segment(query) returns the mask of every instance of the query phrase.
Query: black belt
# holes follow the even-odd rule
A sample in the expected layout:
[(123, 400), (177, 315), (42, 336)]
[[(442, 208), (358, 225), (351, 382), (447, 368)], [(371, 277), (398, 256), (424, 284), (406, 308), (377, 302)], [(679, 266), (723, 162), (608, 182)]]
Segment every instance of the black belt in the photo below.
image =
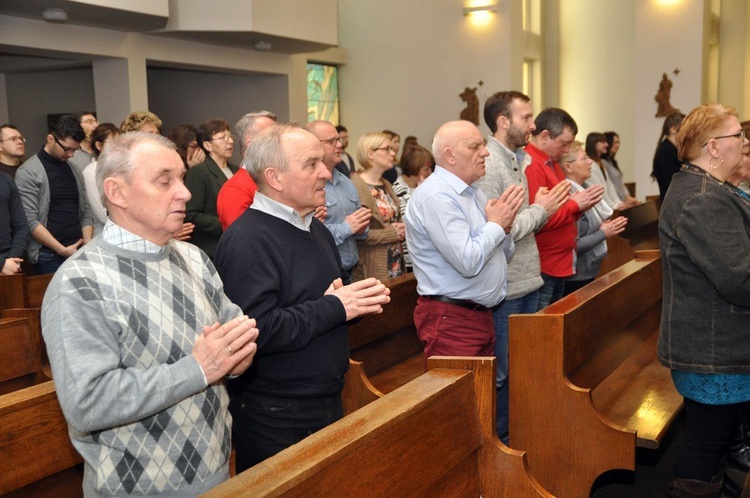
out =
[(463, 308), (476, 311), (489, 311), (489, 308), (474, 302), (465, 300), (459, 300), (444, 296), (440, 295), (429, 295), (427, 296), (423, 296), (429, 299), (462, 307)]

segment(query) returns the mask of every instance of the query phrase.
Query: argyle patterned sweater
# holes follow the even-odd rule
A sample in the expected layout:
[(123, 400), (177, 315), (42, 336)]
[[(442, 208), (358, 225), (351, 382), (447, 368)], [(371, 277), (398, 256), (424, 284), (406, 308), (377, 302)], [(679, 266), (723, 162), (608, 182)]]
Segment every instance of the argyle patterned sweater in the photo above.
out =
[(191, 353), (195, 338), (207, 324), (224, 322), (243, 313), (224, 296), (221, 280), (205, 254), (190, 244), (172, 241), (158, 254), (129, 251), (107, 243), (99, 236), (66, 261), (51, 281), (42, 307), (42, 325), (58, 395), (73, 444), (85, 460), (84, 487), (85, 496), (131, 496), (136, 495), (195, 496), (227, 479), (231, 426), (226, 389), (221, 383), (208, 385), (202, 370)]

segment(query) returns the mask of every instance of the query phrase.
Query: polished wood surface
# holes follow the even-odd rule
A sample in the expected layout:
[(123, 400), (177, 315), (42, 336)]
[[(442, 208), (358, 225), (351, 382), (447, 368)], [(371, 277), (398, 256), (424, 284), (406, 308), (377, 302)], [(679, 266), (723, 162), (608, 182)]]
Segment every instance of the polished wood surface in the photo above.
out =
[(635, 251), (628, 241), (619, 235), (614, 235), (606, 239), (607, 247), (607, 254), (603, 260), (597, 278), (601, 277), (625, 264), (635, 258)]
[(635, 249), (658, 249), (658, 228), (659, 208), (658, 201), (652, 200), (623, 210), (618, 213), (627, 218), (628, 223), (621, 236), (629, 241)]
[[(63, 486), (56, 474), (79, 465), (82, 460), (71, 444), (68, 434), (68, 427), (60, 409), (53, 381), (48, 382), (0, 396), (0, 477), (0, 494), (18, 490), (30, 484), (48, 478), (58, 487), (68, 489), (67, 485)], [(72, 487), (80, 489), (81, 482), (74, 472), (70, 477), (73, 481)], [(36, 494), (39, 494), (43, 483), (39, 484)]]
[(54, 274), (42, 275), (35, 275), (17, 274), (15, 275), (0, 275), (0, 310), (11, 308), (40, 308), (42, 303), (43, 297), (47, 287)]
[(371, 497), (378, 496), (401, 497), (508, 497), (551, 496), (527, 473), (524, 454), (504, 447), (494, 435), (494, 359), (469, 359), (435, 358), (431, 370), (412, 381), (226, 482), (205, 495), (211, 497), (270, 497), (274, 496), (337, 497)]
[(24, 275), (16, 274), (18, 275), (0, 275), (0, 310), (8, 308), (23, 307), (25, 303), (24, 300)]
[(50, 380), (51, 376), (44, 370), (41, 336), (39, 329), (39, 315), (31, 310), (18, 311), (14, 310), (3, 310), (0, 319), (0, 395), (5, 394)]
[(423, 347), (417, 336), (413, 320), (413, 315), (418, 297), (415, 276), (411, 273), (385, 282), (391, 291), (391, 302), (384, 306), (382, 314), (368, 315), (357, 322), (348, 326), (351, 359), (361, 363), (361, 368), (375, 387), (384, 394), (403, 385), (424, 373), (425, 365), (423, 354)]
[(44, 295), (49, 284), (54, 274), (47, 274), (43, 275), (34, 275), (26, 277), (25, 284), (25, 301), (24, 308), (41, 308)]
[(669, 370), (658, 363), (656, 352), (661, 307), (662, 275), (658, 251), (643, 251), (633, 260), (534, 315), (515, 315), (510, 318), (509, 354), (510, 358), (510, 445), (527, 451), (530, 471), (546, 489), (560, 497), (588, 496), (593, 481), (603, 472), (613, 469), (634, 469), (636, 445), (652, 448), (658, 447), (664, 433), (681, 409), (682, 400), (672, 384)]

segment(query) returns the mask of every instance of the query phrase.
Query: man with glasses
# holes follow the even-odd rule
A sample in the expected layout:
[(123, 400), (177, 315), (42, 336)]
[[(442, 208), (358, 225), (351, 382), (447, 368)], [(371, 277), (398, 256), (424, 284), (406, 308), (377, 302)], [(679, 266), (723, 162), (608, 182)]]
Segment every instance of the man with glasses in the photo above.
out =
[(9, 175), (14, 178), (17, 170), (25, 154), (25, 144), (26, 140), (18, 129), (13, 124), (4, 124), (0, 126), (0, 171)]
[[(550, 216), (545, 224), (535, 236), (540, 257), (543, 285), (540, 290), (538, 309), (541, 310), (563, 296), (565, 279), (575, 274), (575, 265), (577, 232), (576, 221), (580, 214), (591, 208), (603, 198), (604, 186), (594, 185), (569, 196), (569, 200)], [(525, 151), (531, 156), (532, 161), (525, 171), (528, 183), (529, 203), (533, 204), (540, 188), (554, 189), (560, 182), (565, 180), (565, 175), (557, 161), (568, 152), (578, 130), (575, 121), (566, 111), (556, 108), (546, 108), (535, 118), (535, 127)]]
[(332, 176), (325, 182), (326, 204), (326, 214), (323, 222), (334, 237), (347, 276), (351, 277), (352, 272), (359, 259), (357, 240), (363, 240), (367, 237), (370, 219), (372, 215), (370, 209), (361, 206), (356, 188), (349, 178), (338, 169), (336, 165), (341, 163), (342, 142), (336, 129), (329, 121), (317, 120), (306, 124), (305, 129), (317, 137), (321, 143), (324, 153), (323, 162)]
[(52, 123), (43, 148), (19, 167), (15, 178), (32, 235), (28, 250), (28, 261), (34, 265), (38, 274), (54, 273), (65, 260), (93, 237), (93, 219), (86, 198), (83, 175), (69, 162), (86, 136), (77, 119), (70, 115), (63, 115)]
[(73, 156), (69, 162), (81, 172), (90, 164), (94, 157), (93, 146), (91, 138), (94, 131), (99, 123), (94, 113), (90, 112), (83, 112), (73, 115), (79, 122), (85, 134), (85, 138), (81, 141), (80, 148)]

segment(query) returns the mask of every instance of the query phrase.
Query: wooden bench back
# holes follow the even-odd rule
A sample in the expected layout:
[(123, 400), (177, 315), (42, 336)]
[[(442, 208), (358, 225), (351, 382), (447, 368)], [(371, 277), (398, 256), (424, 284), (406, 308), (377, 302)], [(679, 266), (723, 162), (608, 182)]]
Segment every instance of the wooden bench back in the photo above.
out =
[(25, 276), (20, 274), (14, 275), (0, 275), (0, 309), (23, 307), (25, 294), (24, 287), (24, 280)]
[(659, 209), (657, 201), (651, 200), (624, 210), (618, 213), (628, 219), (628, 223), (622, 234), (623, 238), (628, 239), (632, 246), (638, 249), (658, 249), (658, 229)]
[(0, 323), (0, 383), (36, 372), (41, 369), (39, 353), (32, 336), (28, 321), (22, 318), (1, 318)]
[[(332, 497), (412, 496), (451, 497), (549, 496), (526, 472), (522, 453), (508, 449), (492, 437), (494, 400), (494, 363), (491, 359), (459, 360), (472, 361), (482, 370), (436, 368), (407, 384), (217, 487), (206, 495), (210, 497)], [(450, 364), (451, 359), (438, 359), (436, 367)], [(486, 387), (477, 392), (480, 383)]]
[(0, 396), (0, 475), (0, 495), (13, 491), (57, 473), (75, 466), (83, 460), (73, 447), (68, 436), (68, 427), (58, 402), (53, 382), (49, 381), (44, 383)]
[(52, 373), (43, 337), (41, 331), (41, 308), (12, 308), (8, 309), (0, 310), (0, 317), (5, 318), (24, 318), (28, 320), (34, 355), (41, 358), (41, 371), (47, 377), (44, 381), (52, 379)]
[(635, 469), (635, 445), (655, 448), (681, 407), (682, 399), (671, 384), (669, 371), (659, 364), (656, 353), (661, 308), (662, 282), (661, 262), (657, 251), (639, 251), (634, 260), (535, 314), (511, 316), (509, 340), (510, 444), (527, 451), (530, 470), (546, 488), (561, 498), (588, 495), (593, 482), (601, 473), (614, 469)]
[(350, 353), (351, 358), (363, 363), (367, 375), (371, 377), (422, 352), (423, 348), (416, 334), (413, 317), (418, 297), (416, 287), (417, 283), (413, 273), (384, 282), (390, 289), (391, 302), (384, 307), (383, 313), (366, 316), (356, 323), (348, 326)]
[[(662, 271), (659, 257), (643, 257), (629, 262), (588, 286), (580, 292), (566, 297), (541, 312), (551, 315), (564, 309), (562, 345), (563, 359), (563, 371), (581, 387), (594, 387), (615, 368), (630, 351), (658, 329), (661, 306), (662, 288), (661, 283)], [(596, 358), (600, 363), (596, 365), (591, 364), (591, 358)], [(602, 353), (608, 348), (610, 353), (603, 357)]]
[(601, 277), (620, 267), (631, 260), (635, 259), (635, 251), (628, 241), (619, 235), (614, 235), (606, 239), (607, 247), (607, 255), (603, 260), (597, 278)]
[(31, 275), (26, 277), (25, 282), (25, 301), (24, 308), (41, 308), (44, 295), (49, 284), (54, 275), (55, 274), (46, 274), (44, 275)]
[(47, 287), (54, 274), (36, 275), (17, 274), (15, 275), (0, 275), (0, 310), (11, 308), (40, 308)]

